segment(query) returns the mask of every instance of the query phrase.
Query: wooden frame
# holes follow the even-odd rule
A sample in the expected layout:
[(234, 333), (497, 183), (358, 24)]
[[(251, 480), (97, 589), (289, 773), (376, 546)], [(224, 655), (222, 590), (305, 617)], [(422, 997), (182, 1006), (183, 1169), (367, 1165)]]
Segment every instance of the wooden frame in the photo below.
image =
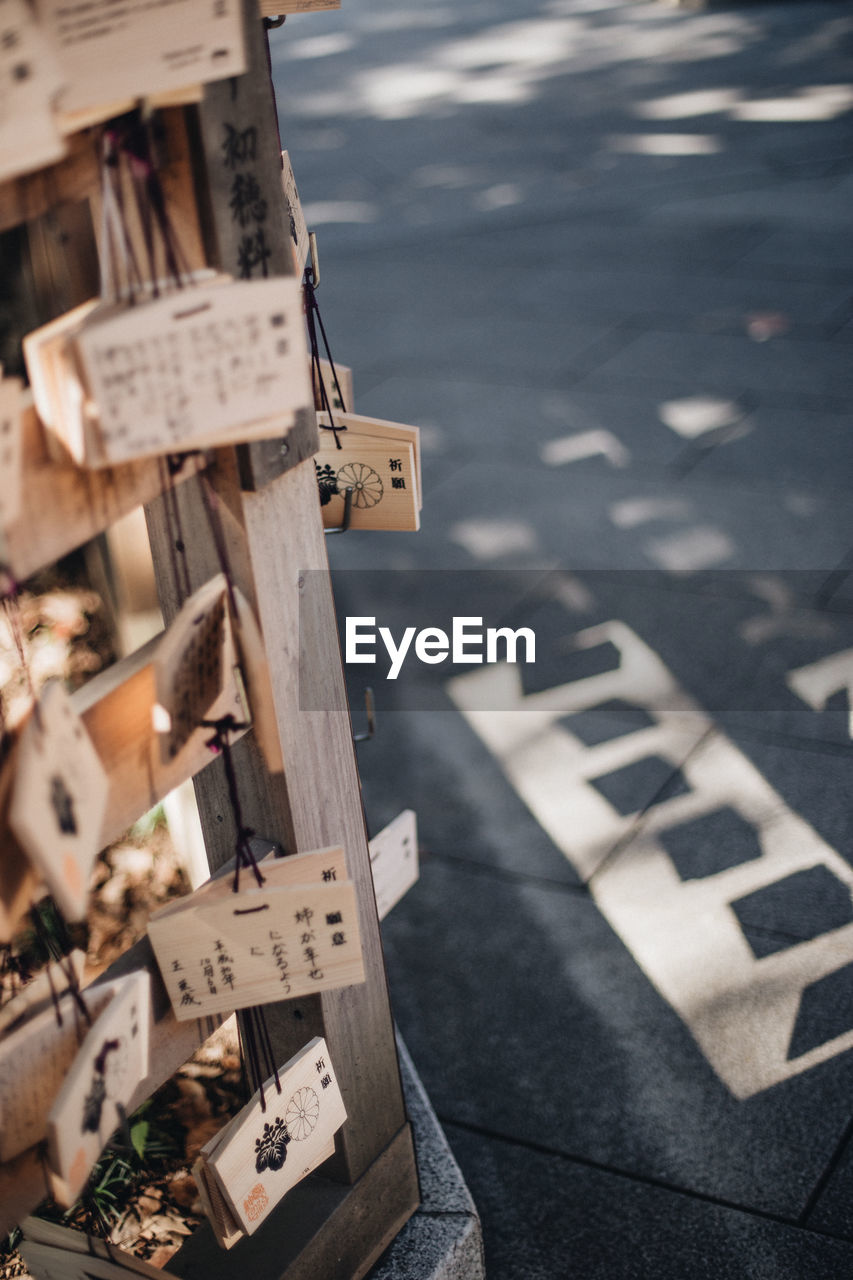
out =
[[(21, 577), (100, 529), (139, 502), (145, 501), (163, 614), (168, 623), (182, 604), (174, 568), (174, 513), (180, 513), (181, 555), (191, 591), (221, 570), (210, 527), (211, 505), (236, 585), (255, 609), (264, 636), (285, 770), (269, 774), (251, 732), (232, 750), (245, 822), (291, 854), (343, 844), (356, 894), (366, 977), (364, 984), (267, 1007), (276, 1057), (282, 1063), (317, 1035), (327, 1040), (349, 1119), (337, 1137), (335, 1158), (289, 1194), (260, 1230), (231, 1254), (221, 1251), (204, 1225), (170, 1263), (169, 1271), (187, 1277), (227, 1277), (238, 1259), (264, 1280), (355, 1280), (364, 1275), (418, 1205), (417, 1170), (403, 1099), (331, 589), (304, 591), (306, 571), (329, 571), (313, 461), (318, 441), (313, 405), (304, 406), (284, 438), (212, 452), (184, 466), (168, 512), (157, 463), (131, 464), (98, 478), (48, 458), (35, 435), (30, 446), (38, 484), (67, 490), (74, 528), (32, 550), (15, 528), (7, 539), (15, 571)], [(293, 274), (293, 259), (283, 213), (280, 152), (265, 37), (254, 0), (243, 0), (248, 57), (246, 76), (208, 86), (201, 105), (170, 109), (167, 196), (191, 263), (251, 276), (244, 229), (232, 217), (233, 138), (252, 140), (243, 153), (263, 194), (266, 210), (254, 253), (265, 274)], [(76, 699), (91, 736), (111, 758), (111, 797), (102, 838), (111, 838), (181, 776), (194, 775), (210, 868), (219, 868), (233, 855), (235, 838), (220, 761), (208, 762), (203, 742), (187, 743), (173, 776), (151, 774), (151, 741), (139, 751), (145, 715), (117, 726), (109, 702), (137, 687), (140, 707), (149, 702), (150, 654), (143, 651), (91, 683)], [(136, 1106), (175, 1071), (213, 1028), (211, 1021), (176, 1022), (146, 938), (109, 970), (104, 979), (140, 966), (152, 974), (151, 1073), (130, 1103)], [(97, 199), (97, 171), (90, 139), (73, 137), (69, 156), (49, 171), (0, 187), (0, 228), (40, 214), (62, 197)], [(40, 1200), (45, 1183), (34, 1148), (0, 1169), (0, 1224), (17, 1221)], [(299, 692), (308, 690), (306, 705), (316, 706), (318, 688), (326, 711), (302, 711)]]

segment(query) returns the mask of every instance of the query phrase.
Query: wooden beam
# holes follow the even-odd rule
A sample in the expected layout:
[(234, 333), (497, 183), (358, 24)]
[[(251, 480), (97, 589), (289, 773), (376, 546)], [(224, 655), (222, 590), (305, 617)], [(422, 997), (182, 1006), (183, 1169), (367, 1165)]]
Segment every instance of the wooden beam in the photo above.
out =
[[(356, 885), (366, 981), (360, 986), (267, 1008), (278, 1059), (285, 1062), (313, 1035), (324, 1036), (336, 1064), (349, 1119), (340, 1136), (334, 1171), (343, 1180), (356, 1180), (402, 1125), (405, 1118), (361, 801), (313, 463), (309, 460), (255, 493), (241, 493), (234, 463), (223, 458), (208, 474), (215, 493), (235, 583), (257, 609), (266, 646), (285, 769), (283, 775), (269, 775), (248, 737), (235, 755), (244, 821), (291, 853), (343, 844), (350, 876)], [(233, 855), (235, 835), (221, 776), (216, 765), (195, 780), (209, 860), (215, 868)], [(198, 480), (191, 480), (177, 492), (193, 588), (216, 569)], [(168, 548), (166, 530), (153, 511), (149, 522), (156, 565), (164, 566)], [(172, 617), (180, 604), (169, 573), (162, 568), (158, 580), (165, 617)], [(306, 691), (305, 705), (325, 708), (306, 712), (301, 704)]]
[(77, 467), (68, 455), (51, 457), (43, 429), (27, 392), (27, 399), (22, 420), (22, 489), (25, 496), (25, 505), (20, 517), (5, 530), (7, 564), (16, 579), (20, 582), (89, 540), (127, 513), (203, 469), (207, 462), (203, 454), (187, 454), (177, 474), (171, 476), (165, 462), (150, 459), (96, 471)]

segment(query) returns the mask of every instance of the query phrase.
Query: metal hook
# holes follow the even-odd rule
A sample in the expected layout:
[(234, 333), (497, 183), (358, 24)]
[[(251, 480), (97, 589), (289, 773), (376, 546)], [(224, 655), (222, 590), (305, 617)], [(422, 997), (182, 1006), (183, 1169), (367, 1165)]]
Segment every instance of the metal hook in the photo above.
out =
[(287, 15), (282, 15), (275, 17), (264, 17), (264, 25), (267, 30), (279, 28), (284, 25)]
[(324, 531), (327, 536), (344, 533), (350, 530), (353, 498), (354, 491), (351, 486), (346, 488), (344, 495), (344, 510), (341, 526), (326, 528)]
[(357, 743), (368, 741), (374, 737), (376, 729), (375, 708), (373, 691), (371, 687), (367, 687), (365, 690), (364, 700), (367, 719), (367, 732), (353, 735), (353, 741)]

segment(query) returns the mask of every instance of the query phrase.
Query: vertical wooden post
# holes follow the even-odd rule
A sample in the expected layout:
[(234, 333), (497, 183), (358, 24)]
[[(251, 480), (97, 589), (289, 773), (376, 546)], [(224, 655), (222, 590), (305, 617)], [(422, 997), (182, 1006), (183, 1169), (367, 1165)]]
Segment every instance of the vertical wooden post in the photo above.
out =
[[(260, 1276), (350, 1280), (364, 1273), (418, 1204), (417, 1175), (402, 1095), (361, 801), (312, 456), (317, 446), (312, 406), (306, 406), (285, 440), (243, 450), (220, 450), (206, 480), (191, 479), (175, 494), (181, 533), (160, 498), (147, 511), (163, 612), (170, 620), (181, 603), (174, 558), (183, 557), (193, 590), (219, 569), (201, 484), (209, 484), (235, 582), (257, 609), (264, 637), (285, 764), (284, 775), (269, 775), (250, 733), (233, 749), (244, 819), (260, 835), (277, 840), (289, 853), (342, 843), (357, 892), (367, 981), (357, 986), (267, 1008), (278, 1060), (283, 1061), (315, 1035), (325, 1036), (349, 1116), (325, 1174), (347, 1185), (332, 1193), (328, 1182), (314, 1178), (294, 1190), (258, 1234), (238, 1247)], [(196, 121), (203, 163), (195, 173), (207, 261), (238, 276), (293, 274), (292, 256), (282, 208), (279, 146), (263, 31), (252, 0), (245, 0), (249, 69), (245, 77), (208, 87)], [(195, 780), (209, 862), (214, 869), (233, 856), (235, 835), (221, 769), (213, 765)], [(195, 1239), (174, 1259), (174, 1268), (187, 1277), (229, 1270), (209, 1240)], [(299, 683), (323, 691), (322, 710), (301, 710)]]

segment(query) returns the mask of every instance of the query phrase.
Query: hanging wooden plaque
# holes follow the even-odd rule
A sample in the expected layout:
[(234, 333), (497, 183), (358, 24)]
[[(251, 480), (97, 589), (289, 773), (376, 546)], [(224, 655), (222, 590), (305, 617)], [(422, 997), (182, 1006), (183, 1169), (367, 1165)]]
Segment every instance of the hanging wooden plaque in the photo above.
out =
[(47, 1117), (48, 1162), (52, 1193), (59, 1203), (67, 1207), (78, 1198), (93, 1166), (108, 1140), (121, 1121), (123, 1112), (137, 1087), (148, 1074), (148, 1033), (150, 1018), (150, 976), (140, 969), (113, 983), (110, 1001), (90, 1027)]
[(420, 524), (417, 480), (414, 451), (410, 444), (398, 445), (347, 437), (346, 433), (339, 436), (341, 447), (337, 449), (332, 431), (321, 431), (321, 447), (314, 461), (324, 527), (339, 527), (343, 521), (346, 490), (352, 489), (350, 525), (352, 529), (398, 531), (416, 531)]
[[(4, 530), (19, 516), (21, 509), (22, 472), (22, 383), (17, 379), (0, 377), (0, 542)], [(1, 7), (5, 0), (0, 0)]]
[(91, 0), (70, 8), (63, 0), (35, 0), (39, 22), (52, 33), (64, 84), (59, 106), (64, 113), (86, 113), (86, 123), (93, 123), (92, 111), (101, 108), (108, 112), (134, 98), (146, 97), (241, 74), (245, 69), (240, 7), (236, 0), (173, 0), (157, 8), (155, 20), (148, 0), (127, 0), (119, 7), (106, 0)]
[[(328, 450), (334, 443), (334, 432), (328, 429), (333, 425), (339, 430), (338, 438), (344, 447), (365, 444), (371, 445), (377, 443), (389, 448), (393, 445), (411, 445), (414, 456), (414, 469), (418, 508), (422, 509), (420, 430), (416, 427), (348, 412), (335, 413), (333, 419), (326, 413), (320, 412), (317, 417), (320, 429), (321, 449)], [(342, 392), (349, 391), (349, 403), (351, 400), (351, 381), (348, 389), (338, 376)]]
[[(297, 855), (273, 857), (255, 852), (259, 844), (266, 843), (254, 837), (252, 843), (256, 858), (267, 885), (279, 887), (347, 881), (347, 875), (344, 849), (338, 845)], [(152, 915), (149, 925), (154, 921), (158, 925), (168, 917), (197, 907), (235, 901), (233, 869), (206, 881), (190, 895), (169, 903)], [(244, 888), (249, 884), (256, 884), (251, 870), (242, 870), (240, 882)]]
[(153, 663), (157, 703), (154, 709), (154, 726), (160, 734), (161, 758), (165, 764), (174, 759), (211, 710), (224, 691), (226, 675), (230, 675), (235, 654), (226, 600), (227, 589), (224, 575), (218, 574), (188, 598), (158, 644)]
[(408, 809), (400, 814), (370, 841), (368, 846), (378, 914), (380, 922), (419, 878), (416, 819), (415, 811)]
[[(4, 1033), (0, 1046), (0, 1161), (8, 1161), (46, 1137), (48, 1111), (74, 1060), (87, 1025), (72, 995), (59, 995), (60, 1026), (52, 1003), (34, 1010), (22, 1025)], [(104, 985), (86, 989), (82, 997), (93, 1018), (97, 1018), (111, 999), (111, 987)]]
[(206, 1163), (200, 1155), (192, 1167), (192, 1174), (197, 1186), (203, 1209), (209, 1221), (218, 1244), (224, 1249), (229, 1250), (246, 1236), (231, 1213), (214, 1178), (209, 1176)]
[[(60, 461), (70, 455), (80, 462), (86, 455), (86, 432), (83, 411), (83, 390), (70, 341), (86, 318), (107, 305), (96, 299), (90, 299), (28, 334), (23, 339), (22, 348), (32, 395), (38, 417), (47, 430), (46, 442), (52, 455)], [(109, 312), (114, 315), (117, 308), (110, 306)]]
[(69, 968), (78, 986), (82, 983), (86, 960), (86, 953), (76, 948), (61, 962), (52, 960), (17, 993), (0, 1006), (0, 1034), (15, 1028), (16, 1024), (23, 1025), (24, 1020), (42, 1012), (50, 1000), (52, 991), (59, 998), (67, 991), (69, 984)]
[(55, 163), (63, 157), (66, 148), (53, 111), (54, 102), (63, 85), (63, 77), (47, 32), (38, 24), (30, 4), (23, 0), (0, 0), (0, 182)]
[(265, 883), (258, 888), (248, 871), (241, 871), (241, 892), (235, 895), (227, 882), (216, 881), (185, 900), (177, 928), (175, 907), (153, 915), (147, 930), (177, 1019), (186, 1020), (338, 988), (365, 981), (354, 887), (350, 881), (336, 878), (344, 856), (340, 850), (334, 860), (326, 849), (315, 865), (322, 865), (330, 875), (327, 881), (294, 884), (290, 857), (262, 867)]
[(292, 166), (288, 153), (285, 149), (281, 154), (282, 166), (282, 182), (285, 204), (285, 212), (293, 251), (295, 272), (298, 279), (301, 280), (309, 252), (309, 236)]
[(273, 438), (291, 428), (293, 412), (311, 400), (301, 292), (294, 278), (234, 281), (219, 277), (130, 306), (89, 302), (27, 336), (24, 351), (39, 414), (79, 464), (98, 468), (149, 456)]
[(208, 1169), (215, 1178), (237, 1224), (248, 1236), (254, 1233), (287, 1192), (328, 1157), (332, 1139), (347, 1117), (326, 1043), (321, 1037), (316, 1037), (279, 1070), (280, 1091), (272, 1078), (264, 1085), (265, 1110), (258, 1092), (231, 1122), (224, 1137), (214, 1141), (212, 1152), (201, 1149)]
[[(337, 422), (338, 413), (352, 413), (354, 408), (353, 373), (350, 367), (335, 362), (333, 375), (331, 362), (322, 357), (319, 361), (319, 378), (317, 371), (313, 369), (314, 403), (318, 413), (322, 413), (323, 407), (320, 379)], [(333, 376), (337, 375), (337, 385)], [(328, 423), (328, 417), (322, 420)]]
[(45, 881), (66, 920), (75, 921), (85, 918), (91, 869), (99, 849), (100, 830), (107, 803), (109, 783), (106, 771), (85, 729), (60, 681), (53, 681), (44, 687), (36, 706), (22, 730), (16, 752), (16, 766), (9, 811), (9, 824), (12, 834)]

